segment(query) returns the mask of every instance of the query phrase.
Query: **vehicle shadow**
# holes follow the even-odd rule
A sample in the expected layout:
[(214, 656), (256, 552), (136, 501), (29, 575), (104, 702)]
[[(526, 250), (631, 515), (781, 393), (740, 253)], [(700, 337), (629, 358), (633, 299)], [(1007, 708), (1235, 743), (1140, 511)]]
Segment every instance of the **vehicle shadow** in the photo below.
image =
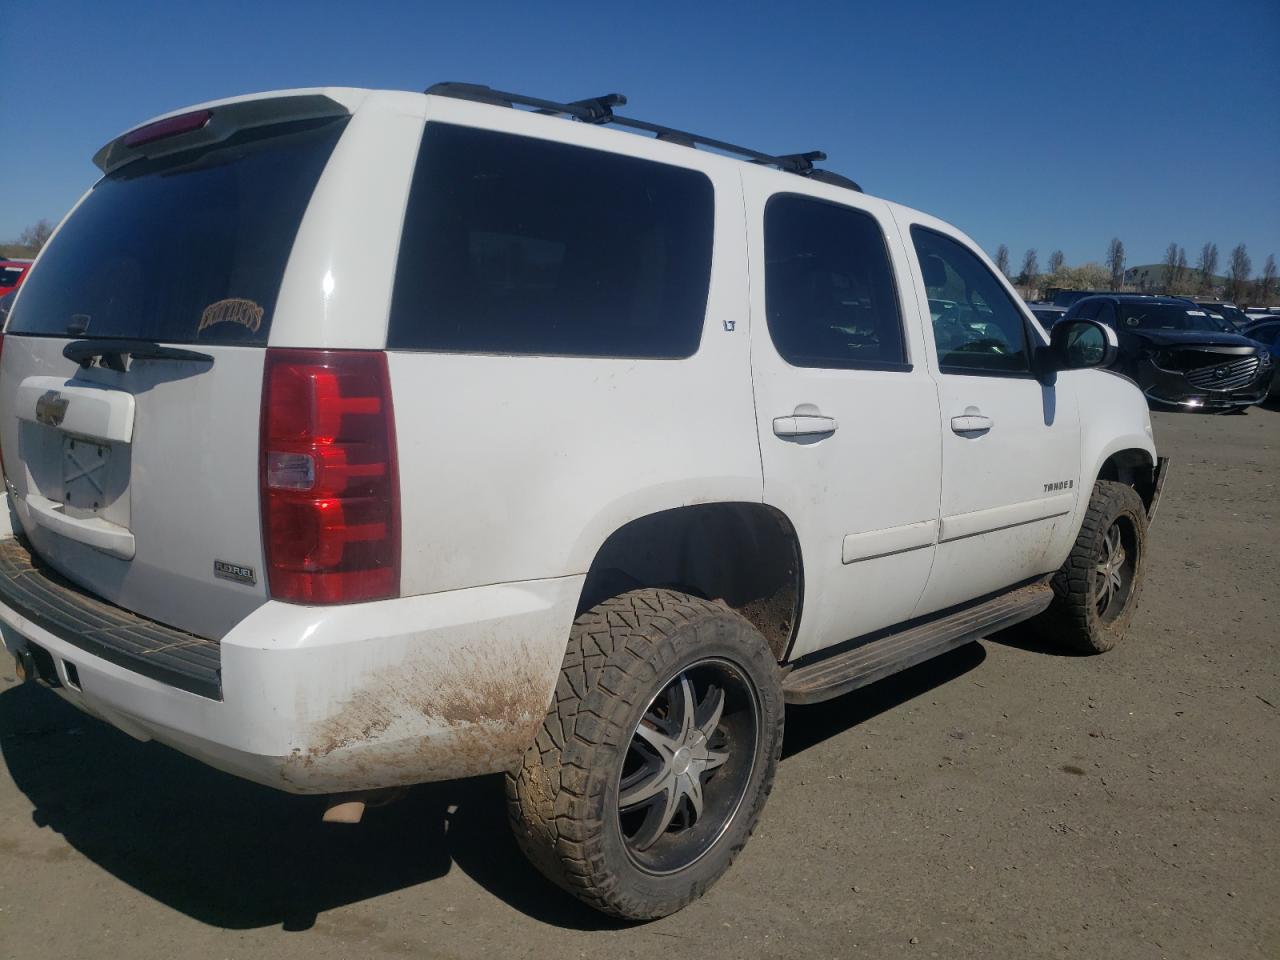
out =
[[(525, 860), (506, 825), (502, 784), (497, 776), (419, 786), (402, 801), (369, 812), (356, 827), (322, 824), (322, 799), (287, 795), (216, 771), (157, 743), (140, 743), (73, 708), (47, 690), (30, 684), (0, 691), (0, 753), (15, 784), (31, 802), (33, 827), (52, 829), (89, 860), (146, 895), (201, 922), (230, 930), (278, 926), (291, 931), (308, 930), (323, 911), (441, 878), (455, 866), (512, 908), (548, 925), (581, 930), (613, 929), (627, 925), (595, 912), (547, 882)], [(788, 711), (784, 758), (797, 754), (976, 668), (986, 655), (976, 642), (834, 701)]]
[(1055, 642), (1036, 629), (1033, 621), (1027, 621), (1015, 625), (992, 635), (987, 639), (1015, 649), (1045, 655), (1072, 659), (1087, 657), (1091, 655), (1073, 650)]
[(502, 784), (495, 776), (417, 787), (403, 801), (370, 811), (358, 827), (322, 824), (322, 799), (287, 795), (216, 771), (159, 744), (138, 742), (71, 707), (47, 690), (26, 684), (0, 692), (0, 748), (11, 778), (32, 803), (34, 827), (53, 829), (86, 858), (148, 896), (203, 923), (233, 930), (279, 925), (286, 930), (308, 930), (320, 912), (443, 877), (455, 864), (497, 897), (530, 916), (558, 927), (605, 929), (615, 924), (542, 879), (521, 855), (506, 825)]
[(987, 658), (982, 643), (970, 643), (890, 677), (836, 698), (813, 705), (788, 707), (786, 719), (786, 730), (782, 755), (784, 760), (845, 732), (879, 715), (904, 704), (977, 668)]

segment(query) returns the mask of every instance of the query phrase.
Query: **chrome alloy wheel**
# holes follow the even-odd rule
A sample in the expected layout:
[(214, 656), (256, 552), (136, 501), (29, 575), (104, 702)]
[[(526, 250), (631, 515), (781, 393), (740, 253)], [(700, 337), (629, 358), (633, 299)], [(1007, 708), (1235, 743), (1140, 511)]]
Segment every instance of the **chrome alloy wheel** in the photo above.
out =
[(1103, 538), (1099, 558), (1095, 566), (1095, 607), (1099, 618), (1104, 622), (1112, 621), (1123, 611), (1132, 587), (1136, 553), (1132, 539), (1121, 526), (1121, 520), (1117, 520), (1107, 530)]
[(617, 806), (619, 825), (627, 852), (635, 864), (647, 872), (661, 874), (683, 869), (704, 855), (726, 830), (740, 807), (754, 767), (762, 714), (757, 691), (746, 675), (725, 659), (708, 659), (691, 664), (672, 677), (649, 703), (631, 737), (619, 782)]

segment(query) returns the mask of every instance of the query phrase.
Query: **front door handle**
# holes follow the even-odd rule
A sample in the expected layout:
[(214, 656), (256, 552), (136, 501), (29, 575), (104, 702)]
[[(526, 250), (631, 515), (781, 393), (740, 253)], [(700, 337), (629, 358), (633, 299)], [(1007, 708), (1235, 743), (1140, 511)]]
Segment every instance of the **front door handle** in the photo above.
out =
[(991, 430), (993, 426), (993, 419), (980, 414), (968, 414), (951, 418), (951, 426), (954, 433), (961, 434), (983, 433)]
[(830, 435), (836, 431), (838, 424), (834, 418), (818, 415), (793, 415), (773, 419), (773, 432), (780, 437), (794, 437)]

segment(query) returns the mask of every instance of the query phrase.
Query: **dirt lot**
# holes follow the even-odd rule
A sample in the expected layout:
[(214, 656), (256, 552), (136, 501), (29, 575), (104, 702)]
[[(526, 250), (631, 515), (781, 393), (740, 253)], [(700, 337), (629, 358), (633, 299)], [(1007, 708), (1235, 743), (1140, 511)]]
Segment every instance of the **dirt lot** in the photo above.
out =
[(74, 956), (319, 958), (356, 956), (665, 957), (1132, 957), (1243, 958), (1280, 956), (1280, 591), (1276, 588), (1280, 511), (1280, 409), (1255, 409), (1242, 416), (1157, 415), (1157, 440), (1175, 463), (1151, 542), (1149, 580), (1128, 645), (1100, 658), (1057, 657), (1023, 636), (990, 639), (838, 701), (788, 712), (786, 755), (759, 831), (729, 874), (707, 897), (675, 917), (635, 928), (614, 926), (544, 885), (520, 858), (508, 834), (494, 778), (421, 788), (406, 802), (370, 815), (359, 828), (322, 827), (315, 801), (290, 798), (217, 774), (159, 746), (139, 744), (61, 704), (49, 692), (15, 685), (7, 662), (0, 669), (0, 956), (27, 959)]

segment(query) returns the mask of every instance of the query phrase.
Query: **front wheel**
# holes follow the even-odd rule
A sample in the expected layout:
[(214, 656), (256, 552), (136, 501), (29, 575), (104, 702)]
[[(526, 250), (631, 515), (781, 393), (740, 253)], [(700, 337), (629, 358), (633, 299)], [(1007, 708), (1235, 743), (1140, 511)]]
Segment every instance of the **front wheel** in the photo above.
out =
[(783, 706), (776, 662), (763, 636), (745, 620), (723, 606), (670, 590), (635, 590), (598, 604), (575, 620), (554, 702), (519, 771), (507, 778), (509, 810), (517, 840), (532, 862), (549, 878), (597, 909), (629, 919), (651, 919), (674, 912), (702, 894), (728, 867), (753, 830), (771, 786), (782, 742)]
[(1071, 554), (1052, 580), (1054, 599), (1048, 610), (1038, 618), (1037, 625), (1073, 652), (1089, 654), (1106, 652), (1124, 637), (1131, 621), (1145, 571), (1147, 519), (1144, 503), (1132, 487), (1115, 481), (1098, 481), (1094, 486), (1086, 515)]

